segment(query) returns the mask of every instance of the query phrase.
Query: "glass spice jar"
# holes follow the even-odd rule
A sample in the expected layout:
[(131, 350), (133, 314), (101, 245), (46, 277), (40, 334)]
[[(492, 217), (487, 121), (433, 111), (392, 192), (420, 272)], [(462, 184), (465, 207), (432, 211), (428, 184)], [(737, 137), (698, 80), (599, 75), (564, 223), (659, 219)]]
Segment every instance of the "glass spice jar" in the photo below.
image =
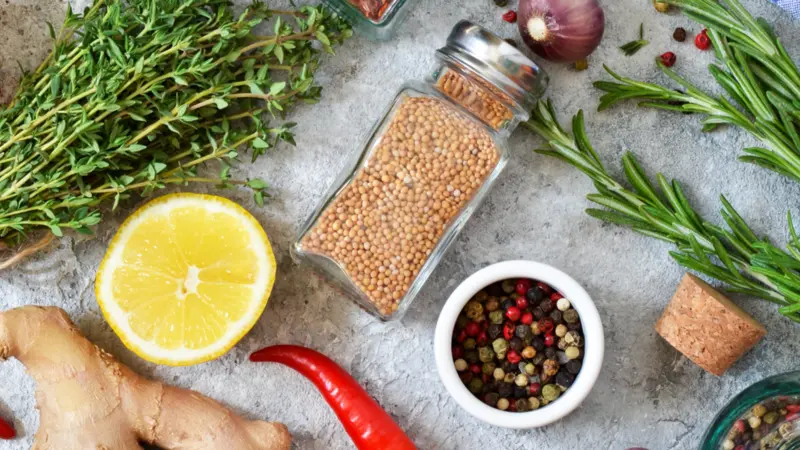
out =
[(353, 27), (370, 38), (381, 40), (389, 39), (393, 34), (395, 29), (405, 18), (411, 8), (411, 4), (417, 0), (324, 0), (327, 4), (351, 23)]
[(800, 450), (800, 371), (795, 371), (769, 377), (752, 385), (733, 398), (717, 415), (707, 430), (698, 450)]
[(462, 20), (453, 30), (445, 47), (436, 52), (437, 62), (426, 83), (412, 82), (404, 86), (371, 132), (364, 147), (351, 166), (341, 174), (325, 198), (306, 223), (292, 250), (295, 260), (312, 266), (354, 298), (368, 311), (384, 320), (401, 317), (443, 255), (479, 204), (505, 165), (508, 157), (506, 146), (507, 138), (520, 122), (528, 119), (530, 111), (546, 87), (547, 77), (536, 64), (504, 40), (476, 25)]

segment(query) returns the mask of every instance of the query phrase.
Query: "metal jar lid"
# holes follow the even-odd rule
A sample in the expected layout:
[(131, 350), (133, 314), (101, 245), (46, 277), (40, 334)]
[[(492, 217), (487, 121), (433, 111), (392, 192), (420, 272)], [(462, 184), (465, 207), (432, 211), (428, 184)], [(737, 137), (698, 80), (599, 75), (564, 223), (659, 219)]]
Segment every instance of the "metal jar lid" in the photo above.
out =
[(483, 78), (512, 99), (525, 113), (529, 113), (546, 88), (548, 81), (546, 73), (533, 61), (513, 46), (501, 38), (485, 29), (464, 19), (455, 26), (448, 38), (446, 46), (437, 51), (437, 58), (453, 63), (458, 67)]

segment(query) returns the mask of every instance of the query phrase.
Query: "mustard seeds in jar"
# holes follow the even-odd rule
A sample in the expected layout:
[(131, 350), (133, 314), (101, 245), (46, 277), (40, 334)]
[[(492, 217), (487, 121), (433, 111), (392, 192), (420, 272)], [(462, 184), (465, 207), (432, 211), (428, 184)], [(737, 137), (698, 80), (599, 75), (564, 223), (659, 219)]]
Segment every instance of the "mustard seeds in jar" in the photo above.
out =
[(397, 310), (400, 302), (448, 226), (487, 178), (499, 161), (499, 153), (486, 129), (438, 98), (407, 97), (402, 99), (378, 145), (363, 168), (326, 209), (316, 224), (301, 242), (303, 250), (322, 254), (338, 262), (347, 274), (383, 315), (390, 315)]
[[(345, 170), (306, 223), (292, 250), (293, 259), (310, 265), (359, 303), (365, 310), (385, 320), (398, 318), (420, 291), (424, 283), (499, 174), (508, 159), (506, 143), (511, 131), (528, 117), (546, 83), (546, 77), (536, 64), (502, 39), (469, 22), (461, 22), (453, 29), (446, 46), (437, 52), (437, 62), (426, 83), (408, 82), (397, 95), (388, 111), (375, 127), (351, 167)], [(476, 364), (480, 356), (477, 351), (471, 350), (463, 356), (467, 363)], [(485, 307), (498, 309), (500, 303), (496, 300)], [(497, 311), (487, 311), (491, 321)], [(476, 313), (483, 318), (483, 305)], [(477, 341), (470, 337), (472, 348)]]

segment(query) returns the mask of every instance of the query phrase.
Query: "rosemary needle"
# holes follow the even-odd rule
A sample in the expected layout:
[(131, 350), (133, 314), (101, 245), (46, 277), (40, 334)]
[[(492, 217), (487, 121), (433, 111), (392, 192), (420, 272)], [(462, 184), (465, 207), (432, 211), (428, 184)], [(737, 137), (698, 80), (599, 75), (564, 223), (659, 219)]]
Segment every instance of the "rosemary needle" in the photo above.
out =
[(623, 52), (627, 56), (631, 56), (638, 52), (640, 49), (649, 44), (649, 41), (644, 39), (643, 26), (642, 22), (639, 29), (639, 39), (627, 43), (619, 47)]

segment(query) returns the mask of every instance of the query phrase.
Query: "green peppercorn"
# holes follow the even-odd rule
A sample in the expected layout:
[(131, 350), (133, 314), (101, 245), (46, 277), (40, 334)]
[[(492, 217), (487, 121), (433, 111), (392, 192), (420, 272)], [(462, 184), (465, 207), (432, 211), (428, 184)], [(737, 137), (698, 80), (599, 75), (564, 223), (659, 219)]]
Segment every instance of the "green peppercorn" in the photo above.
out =
[(456, 321), (456, 328), (458, 329), (462, 329), (466, 327), (471, 321), (464, 313), (460, 313)]
[(561, 394), (561, 390), (557, 386), (553, 384), (546, 384), (542, 389), (542, 396), (546, 401), (551, 402), (558, 398)]
[(510, 404), (509, 400), (506, 398), (500, 398), (497, 403), (496, 407), (501, 410), (506, 410), (509, 408)]
[(522, 350), (521, 354), (523, 358), (527, 359), (531, 359), (536, 356), (536, 350), (531, 346), (527, 346)]
[(561, 350), (565, 350), (569, 345), (566, 340), (565, 338), (562, 338), (558, 340), (557, 344), (557, 348)]
[(570, 309), (562, 313), (562, 319), (566, 322), (571, 324), (574, 323), (578, 322), (579, 318), (578, 312), (574, 309)]
[(479, 377), (475, 377), (469, 382), (468, 386), (468, 390), (474, 394), (479, 394), (481, 391), (483, 387), (483, 383), (481, 379)]
[(497, 405), (499, 398), (500, 398), (498, 394), (493, 392), (491, 392), (486, 394), (484, 398), (484, 402), (488, 405), (494, 407)]
[(507, 279), (503, 281), (501, 286), (503, 291), (507, 294), (511, 294), (511, 293), (515, 292), (515, 281), (511, 279)]
[(523, 387), (528, 385), (528, 377), (526, 374), (520, 373), (520, 374), (516, 376), (514, 381), (517, 386)]
[(476, 348), (477, 344), (475, 339), (473, 338), (468, 338), (463, 342), (463, 346), (465, 350), (471, 350)]
[(498, 310), (500, 303), (496, 297), (490, 297), (487, 301), (484, 307), (486, 311), (491, 312)]
[(529, 410), (535, 410), (539, 408), (540, 406), (540, 402), (538, 398), (534, 397), (530, 397), (529, 399), (528, 397), (528, 404)]
[(503, 381), (509, 384), (514, 383), (516, 376), (514, 373), (509, 373), (506, 373)]
[(517, 298), (519, 298), (519, 294), (518, 294), (515, 292), (513, 293), (509, 296), (511, 299), (516, 301)]
[(496, 311), (492, 311), (489, 315), (489, 319), (492, 324), (503, 324), (504, 322), (504, 317), (503, 312), (499, 310), (494, 310)]
[(467, 370), (468, 367), (468, 363), (463, 359), (457, 359), (454, 363), (456, 370), (460, 372)]
[(476, 301), (469, 301), (465, 308), (467, 317), (474, 321), (478, 321), (482, 320), (484, 311), (483, 305)]
[(504, 379), (505, 375), (505, 373), (503, 369), (498, 367), (499, 368), (494, 369), (493, 374), (494, 379), (498, 381), (500, 381)]
[(486, 292), (482, 290), (477, 293), (473, 298), (473, 300), (483, 303), (486, 302), (489, 297), (487, 293)]
[(583, 338), (578, 331), (569, 331), (564, 338), (568, 344), (578, 347), (582, 347), (584, 343)]
[(576, 359), (580, 357), (580, 350), (576, 347), (568, 347), (565, 351), (565, 353), (568, 359), (572, 360)]
[(505, 354), (508, 351), (509, 347), (509, 342), (502, 338), (498, 338), (492, 342), (492, 347), (495, 353), (499, 354), (501, 353)]
[(515, 401), (516, 411), (519, 412), (527, 412), (529, 409), (529, 407), (527, 399), (522, 398)]
[(785, 422), (778, 427), (778, 432), (783, 438), (787, 439), (794, 434), (795, 429), (795, 425), (793, 421), (791, 422)]
[(482, 373), (488, 375), (492, 375), (494, 371), (496, 368), (496, 363), (492, 362), (485, 362), (482, 367)]
[(759, 404), (755, 406), (754, 406), (751, 411), (753, 415), (760, 418), (764, 416), (767, 412), (767, 408), (763, 404)]
[(484, 363), (488, 363), (494, 360), (495, 356), (495, 352), (487, 346), (488, 347), (481, 347), (478, 349), (480, 361)]
[(477, 351), (475, 350), (466, 350), (464, 353), (464, 359), (470, 364), (475, 364), (479, 362), (479, 356)]
[(779, 413), (775, 411), (770, 411), (763, 416), (763, 421), (768, 424), (771, 425), (775, 424), (779, 418)]
[(753, 430), (757, 429), (761, 424), (761, 418), (760, 418), (756, 416), (752, 416), (748, 418), (748, 423)]
[(535, 365), (531, 363), (527, 363), (524, 368), (524, 372), (528, 375), (534, 375), (537, 373), (537, 369)]

